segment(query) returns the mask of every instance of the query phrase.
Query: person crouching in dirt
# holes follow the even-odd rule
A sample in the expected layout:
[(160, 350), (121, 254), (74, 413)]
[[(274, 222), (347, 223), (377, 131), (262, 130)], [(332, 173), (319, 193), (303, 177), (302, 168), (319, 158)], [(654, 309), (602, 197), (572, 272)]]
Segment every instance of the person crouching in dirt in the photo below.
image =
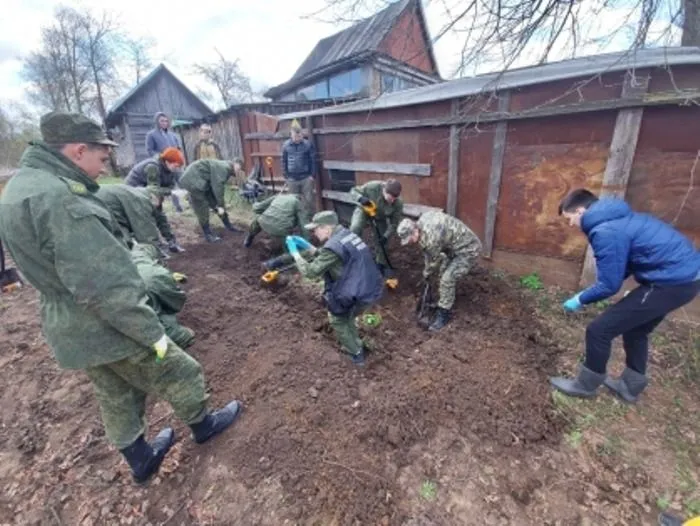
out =
[(374, 221), (377, 228), (372, 227), (373, 235), (379, 237), (375, 242), (375, 260), (385, 278), (393, 278), (393, 272), (384, 254), (388, 247), (389, 240), (396, 230), (403, 216), (403, 202), (400, 196), (402, 188), (400, 182), (392, 179), (385, 181), (371, 181), (363, 185), (351, 188), (351, 194), (361, 206), (354, 210), (349, 229), (360, 237), (368, 221)]
[[(671, 226), (650, 215), (634, 212), (624, 200), (613, 198), (598, 198), (588, 190), (579, 189), (571, 192), (560, 203), (559, 212), (573, 227), (580, 228), (588, 238), (596, 260), (597, 279), (593, 285), (578, 293), (564, 303), (563, 308), (569, 312), (575, 312), (585, 305), (601, 301), (617, 293), (628, 276), (632, 275), (640, 285), (593, 320), (586, 329), (586, 357), (575, 378), (555, 377), (550, 380), (554, 388), (568, 396), (593, 397), (602, 383), (627, 402), (635, 402), (647, 385), (648, 337), (668, 313), (685, 305), (694, 299), (700, 290), (700, 253), (694, 247), (691, 241)], [(620, 334), (623, 339), (623, 345), (626, 356), (626, 367), (620, 378), (606, 377), (606, 368), (611, 352), (611, 341)]]
[(438, 269), (440, 274), (438, 308), (435, 318), (429, 327), (429, 331), (439, 331), (450, 321), (450, 315), (455, 299), (457, 281), (467, 275), (478, 259), (482, 251), (482, 245), (475, 233), (455, 217), (437, 211), (422, 214), (417, 222), (404, 218), (399, 225), (397, 232), (402, 245), (418, 243), (424, 254), (425, 262), (423, 273), (424, 280), (429, 280)]
[[(168, 222), (163, 210), (163, 199), (171, 193), (176, 183), (176, 173), (185, 163), (183, 154), (176, 148), (170, 147), (154, 157), (146, 159), (135, 165), (130, 171), (125, 180), (126, 184), (133, 187), (148, 187), (158, 196), (156, 207), (161, 217), (158, 222)], [(166, 238), (170, 252), (177, 253), (185, 252), (183, 248), (177, 243), (175, 237), (171, 235), (170, 239)]]
[(209, 222), (210, 209), (215, 211), (226, 229), (233, 232), (241, 232), (233, 226), (225, 209), (225, 192), (227, 180), (234, 174), (234, 163), (230, 161), (223, 161), (206, 159), (193, 162), (184, 172), (179, 183), (181, 187), (189, 192), (191, 204), (200, 226), (204, 234), (206, 241), (211, 243), (220, 242), (221, 238), (212, 232)]
[(358, 333), (354, 318), (370, 305), (377, 302), (383, 294), (384, 286), (383, 278), (373, 260), (370, 249), (358, 236), (339, 224), (337, 215), (331, 211), (323, 211), (314, 215), (311, 222), (304, 227), (313, 233), (324, 245), (319, 249), (312, 252), (310, 263), (301, 255), (293, 241), (293, 237), (288, 238), (287, 245), (301, 274), (310, 279), (325, 278), (324, 301), (328, 310), (329, 321), (341, 346), (351, 357), (354, 364), (364, 365), (364, 345)]
[(153, 193), (158, 189), (135, 187), (122, 184), (107, 184), (101, 185), (96, 194), (108, 208), (116, 220), (129, 247), (133, 246), (134, 242), (152, 245), (157, 249), (162, 260), (170, 258), (160, 247), (160, 234), (169, 244), (174, 241), (174, 236), (166, 217), (157, 206), (159, 196)]
[(149, 444), (144, 437), (146, 427), (145, 414), (147, 394), (155, 394), (168, 401), (178, 417), (190, 426), (195, 441), (201, 444), (228, 428), (239, 415), (240, 405), (237, 400), (212, 413), (207, 410), (207, 396), (201, 365), (169, 339), (154, 310), (147, 305), (147, 292), (129, 251), (119, 238), (120, 232), (109, 211), (95, 193), (100, 186), (95, 181), (109, 160), (113, 143), (97, 123), (80, 114), (50, 113), (41, 118), (39, 127), (44, 141), (33, 142), (23, 155), (19, 171), (6, 185), (0, 198), (0, 227), (5, 245), (24, 276), (41, 294), (42, 331), (61, 369), (84, 370), (93, 385), (101, 410), (106, 436), (120, 451), (128, 463), (135, 481), (143, 482), (157, 472), (175, 437), (172, 428), (165, 428)]
[(255, 215), (250, 225), (248, 233), (244, 240), (244, 247), (249, 248), (252, 244), (253, 240), (257, 234), (263, 231), (274, 238), (283, 238), (291, 234), (298, 228), (305, 239), (309, 239), (309, 234), (303, 227), (309, 220), (306, 209), (303, 205), (301, 196), (297, 194), (289, 194), (283, 193), (255, 203), (251, 206)]

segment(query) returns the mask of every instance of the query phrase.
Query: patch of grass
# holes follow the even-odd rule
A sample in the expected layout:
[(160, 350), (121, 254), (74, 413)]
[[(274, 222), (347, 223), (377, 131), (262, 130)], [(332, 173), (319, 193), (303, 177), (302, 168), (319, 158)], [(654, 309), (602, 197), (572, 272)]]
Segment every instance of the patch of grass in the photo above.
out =
[(609, 435), (605, 437), (604, 442), (596, 447), (596, 451), (599, 456), (610, 457), (616, 457), (620, 456), (623, 450), (623, 446), (622, 441), (620, 437), (616, 435)]
[(428, 501), (434, 501), (437, 495), (437, 487), (435, 483), (429, 480), (425, 480), (421, 485), (420, 494), (422, 498)]
[(700, 516), (700, 498), (690, 499), (690, 500), (686, 501), (685, 506), (686, 513), (691, 517)]
[(520, 282), (523, 287), (532, 290), (539, 290), (543, 289), (543, 284), (541, 279), (537, 273), (535, 272), (528, 275), (520, 277)]
[(663, 495), (656, 498), (656, 504), (658, 508), (658, 509), (662, 511), (666, 511), (669, 507), (671, 503), (671, 499), (670, 495), (666, 494)]
[(573, 430), (565, 434), (565, 440), (570, 447), (574, 448), (578, 448), (581, 444), (583, 437), (583, 433), (578, 429), (573, 429)]

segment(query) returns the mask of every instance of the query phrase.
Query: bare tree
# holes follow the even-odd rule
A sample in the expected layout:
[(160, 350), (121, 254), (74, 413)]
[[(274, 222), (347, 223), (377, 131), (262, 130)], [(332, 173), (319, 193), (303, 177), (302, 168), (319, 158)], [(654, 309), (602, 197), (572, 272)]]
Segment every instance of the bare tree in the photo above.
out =
[(140, 83), (146, 73), (153, 68), (153, 63), (150, 51), (154, 45), (154, 40), (151, 38), (127, 38), (124, 43), (126, 62), (131, 71), (134, 75), (134, 80), (135, 84)]
[(23, 152), (26, 148), (28, 142), (39, 135), (34, 118), (23, 106), (17, 103), (4, 103), (0, 102), (0, 171), (9, 168), (17, 166)]
[(214, 85), (223, 103), (224, 107), (228, 107), (235, 103), (252, 102), (255, 98), (255, 94), (251, 86), (249, 77), (243, 73), (238, 64), (238, 59), (232, 61), (225, 58), (216, 48), (215, 51), (218, 57), (218, 61), (207, 63), (200, 63), (193, 66), (193, 71)]

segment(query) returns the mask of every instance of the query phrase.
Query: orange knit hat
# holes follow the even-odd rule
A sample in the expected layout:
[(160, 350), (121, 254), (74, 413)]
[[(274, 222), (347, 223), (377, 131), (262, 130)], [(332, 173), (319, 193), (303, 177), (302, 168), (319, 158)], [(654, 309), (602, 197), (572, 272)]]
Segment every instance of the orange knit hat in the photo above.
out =
[(160, 160), (175, 163), (181, 166), (184, 165), (185, 160), (183, 155), (181, 151), (174, 147), (167, 147), (160, 155)]

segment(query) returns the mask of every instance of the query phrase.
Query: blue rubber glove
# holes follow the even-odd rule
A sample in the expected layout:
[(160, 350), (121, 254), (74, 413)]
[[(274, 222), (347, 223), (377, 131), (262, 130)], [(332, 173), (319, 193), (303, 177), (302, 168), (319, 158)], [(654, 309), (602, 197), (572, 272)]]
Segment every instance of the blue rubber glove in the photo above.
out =
[(313, 246), (310, 242), (303, 238), (304, 237), (293, 235), (295, 236), (290, 236), (294, 241), (298, 250), (303, 251), (307, 250), (312, 248)]
[(287, 249), (291, 255), (298, 253), (298, 248), (293, 236), (287, 236), (285, 240), (285, 242)]
[(565, 311), (570, 312), (575, 312), (582, 308), (582, 305), (579, 299), (579, 294), (577, 294), (570, 298), (563, 303), (563, 307)]

